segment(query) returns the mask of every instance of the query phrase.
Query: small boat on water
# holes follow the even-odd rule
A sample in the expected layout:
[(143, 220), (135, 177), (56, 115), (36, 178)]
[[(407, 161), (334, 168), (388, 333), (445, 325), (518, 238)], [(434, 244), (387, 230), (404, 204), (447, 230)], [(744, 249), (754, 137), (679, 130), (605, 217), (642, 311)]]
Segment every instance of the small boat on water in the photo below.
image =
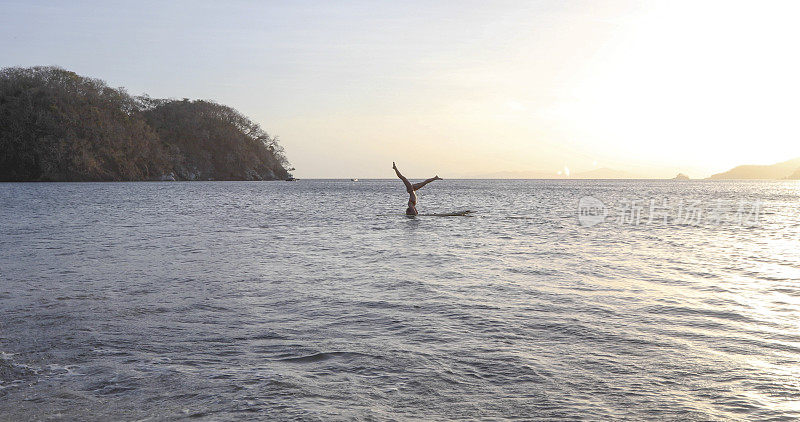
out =
[(357, 178), (352, 178), (351, 181), (356, 182), (360, 180)]

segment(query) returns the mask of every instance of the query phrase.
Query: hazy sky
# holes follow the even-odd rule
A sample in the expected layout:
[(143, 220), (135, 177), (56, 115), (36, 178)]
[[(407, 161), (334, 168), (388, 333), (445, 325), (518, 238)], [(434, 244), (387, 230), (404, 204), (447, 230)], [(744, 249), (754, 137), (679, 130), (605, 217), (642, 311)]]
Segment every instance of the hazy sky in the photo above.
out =
[(567, 165), (574, 172), (603, 166), (653, 176), (670, 176), (679, 170), (700, 178), (742, 163), (770, 163), (800, 156), (800, 70), (798, 10), (794, 2), (614, 1), (443, 1), (439, 2), (237, 1), (57, 1), (49, 2), (0, 0), (0, 66), (56, 65), (127, 88), (130, 93), (162, 97), (211, 99), (235, 107), (281, 138), (298, 177), (392, 177), (392, 159), (411, 177), (456, 177), (506, 170), (555, 172)]

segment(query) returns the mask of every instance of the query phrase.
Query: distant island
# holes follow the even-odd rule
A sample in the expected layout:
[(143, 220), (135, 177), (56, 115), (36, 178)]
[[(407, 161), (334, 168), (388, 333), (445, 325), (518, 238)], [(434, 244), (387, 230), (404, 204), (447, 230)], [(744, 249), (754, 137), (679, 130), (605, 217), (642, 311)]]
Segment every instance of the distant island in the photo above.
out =
[(579, 172), (569, 175), (561, 173), (537, 171), (505, 171), (481, 174), (473, 177), (485, 179), (592, 179), (596, 180), (617, 179), (643, 179), (646, 177), (624, 171), (606, 168), (599, 168), (597, 169)]
[[(641, 175), (624, 171), (607, 168), (600, 168), (592, 170), (568, 174), (561, 172), (527, 171), (503, 171), (478, 175), (471, 175), (468, 177), (492, 179), (601, 179), (605, 180), (612, 179), (648, 179)], [(770, 165), (742, 165), (725, 172), (712, 175), (707, 179), (749, 179), (784, 180), (788, 179), (800, 180), (800, 158), (790, 160)], [(683, 173), (678, 173), (675, 177), (666, 180), (684, 181), (693, 179)]]
[(711, 179), (800, 179), (800, 158), (796, 158), (791, 160), (770, 165), (741, 165), (722, 173), (715, 174), (709, 177)]
[(145, 95), (133, 97), (122, 88), (112, 88), (99, 79), (88, 78), (58, 67), (12, 68), (0, 69), (0, 181), (133, 181), (156, 180), (283, 180), (291, 178), (291, 169), (277, 138), (269, 136), (261, 127), (234, 109), (211, 101), (194, 100), (155, 99)]

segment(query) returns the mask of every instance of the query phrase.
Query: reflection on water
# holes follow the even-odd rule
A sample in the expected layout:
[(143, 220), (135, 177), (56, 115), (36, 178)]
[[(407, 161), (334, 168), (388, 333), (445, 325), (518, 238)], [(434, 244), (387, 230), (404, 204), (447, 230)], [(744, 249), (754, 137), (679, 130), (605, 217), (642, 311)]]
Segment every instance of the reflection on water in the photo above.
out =
[[(70, 419), (169, 419), (193, 416), (213, 419), (282, 418), (435, 419), (492, 417), (622, 419), (794, 419), (800, 416), (800, 219), (797, 182), (543, 181), (444, 181), (419, 191), (421, 213), (444, 213), (471, 208), (474, 217), (405, 217), (405, 191), (396, 181), (302, 181), (294, 183), (199, 183), (0, 184), (0, 416), (13, 420), (59, 417)], [(707, 201), (760, 198), (762, 205), (759, 226), (579, 224), (576, 204), (587, 195), (609, 204), (631, 197), (682, 198)]]

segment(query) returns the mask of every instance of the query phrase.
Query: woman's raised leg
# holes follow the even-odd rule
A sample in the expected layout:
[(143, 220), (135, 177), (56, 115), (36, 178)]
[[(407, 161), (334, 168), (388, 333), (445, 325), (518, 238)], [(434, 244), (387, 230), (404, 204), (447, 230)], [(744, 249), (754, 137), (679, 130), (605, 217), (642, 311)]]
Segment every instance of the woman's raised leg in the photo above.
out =
[(393, 161), (393, 168), (396, 173), (396, 174), (403, 182), (406, 188), (408, 193), (412, 193), (415, 190), (413, 186), (408, 180), (408, 179), (401, 174), (396, 166), (396, 165)]
[(434, 177), (418, 183), (413, 184), (412, 186), (415, 191), (432, 182), (437, 180), (441, 180), (441, 179), (438, 175)]

